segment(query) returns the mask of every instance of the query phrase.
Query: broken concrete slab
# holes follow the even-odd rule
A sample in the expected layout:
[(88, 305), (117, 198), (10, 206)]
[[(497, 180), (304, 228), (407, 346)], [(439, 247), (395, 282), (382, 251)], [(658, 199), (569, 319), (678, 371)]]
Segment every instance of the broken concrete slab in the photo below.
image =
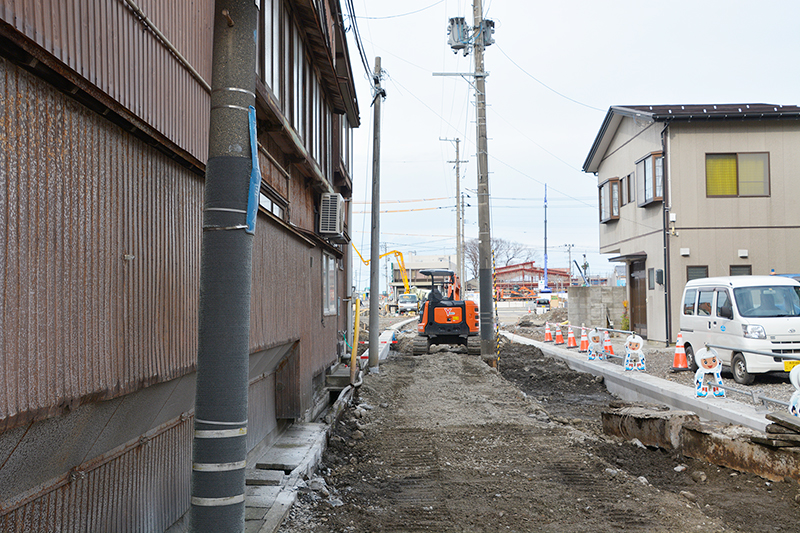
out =
[(285, 477), (283, 470), (268, 470), (257, 468), (247, 472), (246, 481), (246, 485), (259, 486), (279, 486), (283, 484)]
[(779, 481), (789, 478), (800, 482), (800, 452), (760, 445), (751, 441), (751, 437), (761, 436), (754, 431), (738, 426), (724, 426), (698, 422), (687, 422), (683, 427), (680, 450), (683, 455), (703, 461), (743, 472), (753, 473), (771, 481)]
[(628, 406), (608, 409), (602, 412), (602, 424), (604, 433), (617, 436), (627, 440), (636, 438), (645, 445), (653, 446), (668, 450), (678, 449), (680, 445), (680, 435), (683, 424), (690, 421), (699, 421), (698, 415), (688, 411), (666, 410), (635, 406)]

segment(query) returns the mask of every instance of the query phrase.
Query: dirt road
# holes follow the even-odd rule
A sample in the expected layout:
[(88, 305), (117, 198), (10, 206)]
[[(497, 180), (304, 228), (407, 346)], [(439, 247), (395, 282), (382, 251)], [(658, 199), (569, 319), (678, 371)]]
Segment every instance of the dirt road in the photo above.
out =
[(349, 410), (337, 427), (323, 460), (322, 479), (312, 480), (280, 530), (286, 533), (313, 532), (514, 531), (592, 532), (613, 531), (797, 531), (796, 483), (769, 484), (757, 477), (740, 474), (616, 440), (600, 433), (599, 410), (612, 399), (592, 376), (575, 373), (559, 363), (545, 360), (536, 348), (507, 346), (500, 359), (505, 377), (482, 363), (479, 357), (445, 351), (418, 357), (400, 352), (381, 364), (380, 375), (367, 375), (359, 397), (363, 407)]

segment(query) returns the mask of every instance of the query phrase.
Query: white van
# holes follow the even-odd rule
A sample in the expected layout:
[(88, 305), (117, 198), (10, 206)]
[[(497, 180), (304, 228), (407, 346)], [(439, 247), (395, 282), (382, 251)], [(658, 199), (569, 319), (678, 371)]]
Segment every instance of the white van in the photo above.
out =
[[(691, 280), (686, 284), (681, 303), (680, 326), (688, 362), (693, 371), (697, 369), (693, 353), (709, 344), (728, 347), (733, 349), (716, 348), (724, 366), (729, 367), (736, 383), (749, 384), (753, 382), (755, 374), (777, 371), (788, 372), (796, 363), (791, 360), (784, 360), (779, 354), (791, 354), (796, 357), (800, 356), (800, 282), (790, 278), (775, 276), (733, 276)], [(774, 353), (776, 356), (758, 355), (745, 350), (752, 350)]]

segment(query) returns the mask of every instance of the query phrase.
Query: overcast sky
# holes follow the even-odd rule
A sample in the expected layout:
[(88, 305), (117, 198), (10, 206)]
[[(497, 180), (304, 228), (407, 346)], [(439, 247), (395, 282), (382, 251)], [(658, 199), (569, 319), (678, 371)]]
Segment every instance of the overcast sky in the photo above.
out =
[[(747, 103), (800, 104), (800, 71), (798, 67), (800, 4), (799, 0), (705, 0), (658, 2), (635, 0), (577, 1), (483, 0), (484, 17), (495, 21), (495, 44), (485, 50), (490, 195), (492, 199), (492, 236), (522, 243), (537, 251), (540, 265), (544, 250), (544, 189), (548, 185), (547, 244), (549, 268), (567, 268), (567, 244), (573, 244), (572, 257), (582, 264), (585, 253), (591, 275), (610, 273), (615, 265), (599, 252), (596, 178), (580, 170), (610, 105)], [(469, 196), (465, 219), (465, 238), (477, 238), (476, 164), (474, 91), (466, 78), (433, 76), (437, 73), (472, 72), (473, 55), (454, 54), (447, 43), (446, 29), (450, 17), (463, 16), (472, 25), (472, 0), (353, 0), (362, 41), (371, 70), (376, 56), (381, 56), (386, 94), (381, 108), (381, 210), (393, 211), (381, 215), (381, 242), (406, 254), (426, 255), (455, 253), (455, 183), (455, 143), (439, 140), (461, 138), (462, 187)], [(371, 86), (350, 32), (350, 49), (359, 97), (362, 124), (355, 134), (353, 242), (366, 258), (369, 254), (372, 136)], [(370, 284), (367, 267), (356, 269), (354, 282), (359, 290)]]

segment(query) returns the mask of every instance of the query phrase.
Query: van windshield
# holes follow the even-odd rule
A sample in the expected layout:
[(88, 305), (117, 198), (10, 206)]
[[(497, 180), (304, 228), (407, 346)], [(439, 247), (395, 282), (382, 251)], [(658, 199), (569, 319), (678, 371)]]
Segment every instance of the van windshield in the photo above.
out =
[(800, 286), (760, 286), (758, 287), (744, 287), (734, 289), (734, 296), (739, 313), (742, 317), (789, 317), (800, 316)]

